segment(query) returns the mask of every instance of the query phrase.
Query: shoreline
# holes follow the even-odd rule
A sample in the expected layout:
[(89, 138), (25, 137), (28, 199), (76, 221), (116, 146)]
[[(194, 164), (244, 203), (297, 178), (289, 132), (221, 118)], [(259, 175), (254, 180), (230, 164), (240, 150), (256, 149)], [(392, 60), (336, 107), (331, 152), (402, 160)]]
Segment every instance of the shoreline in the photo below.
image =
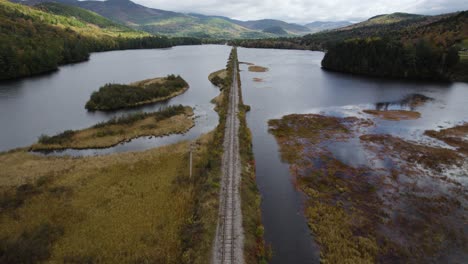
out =
[[(27, 148), (31, 152), (46, 152), (61, 151), (69, 149), (81, 150), (92, 149), (103, 149), (110, 148), (137, 138), (154, 136), (155, 137), (162, 137), (177, 134), (185, 134), (195, 126), (193, 109), (189, 107), (184, 107), (184, 113), (180, 113), (161, 120), (154, 120), (158, 112), (149, 113), (142, 119), (129, 124), (119, 124), (105, 123), (101, 126), (94, 126), (87, 128), (70, 132), (72, 135), (66, 139), (68, 141), (61, 143), (54, 143), (48, 144), (39, 142), (32, 145)], [(98, 135), (103, 134), (103, 136)]]

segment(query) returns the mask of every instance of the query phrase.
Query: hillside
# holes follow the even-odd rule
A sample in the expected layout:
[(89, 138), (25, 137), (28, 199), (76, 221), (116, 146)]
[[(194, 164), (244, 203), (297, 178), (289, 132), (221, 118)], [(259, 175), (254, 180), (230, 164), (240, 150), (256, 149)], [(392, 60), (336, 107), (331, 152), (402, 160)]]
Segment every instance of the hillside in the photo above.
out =
[(347, 21), (313, 21), (315, 22), (308, 23), (303, 26), (307, 27), (310, 31), (312, 33), (316, 33), (322, 31), (335, 29), (348, 26), (352, 24), (351, 22)]
[(460, 59), (459, 53), (464, 46), (468, 39), (468, 11), (444, 17), (433, 23), (415, 25), (393, 32), (393, 36), (387, 35), (381, 37), (365, 38), (349, 40), (330, 46), (322, 62), (323, 67), (330, 70), (384, 77), (432, 80), (445, 80), (468, 81), (468, 62), (464, 59)]
[(47, 2), (43, 3), (36, 4), (36, 8), (53, 14), (58, 15), (69, 17), (73, 17), (83, 22), (95, 25), (101, 28), (112, 28), (117, 30), (130, 31), (135, 31), (130, 28), (118, 23), (114, 22), (91, 11), (77, 7), (67, 5), (58, 3)]
[(362, 22), (351, 25), (347, 27), (340, 28), (326, 32), (321, 32), (304, 36), (302, 41), (310, 45), (314, 45), (323, 48), (328, 44), (353, 38), (384, 37), (399, 38), (403, 32), (408, 32), (416, 30), (419, 28), (430, 25), (445, 18), (451, 17), (457, 14), (446, 14), (435, 16), (427, 16), (413, 15), (398, 13), (378, 16)]
[(350, 26), (352, 23), (348, 21), (315, 21), (304, 25), (311, 31), (309, 32), (314, 33), (322, 31), (329, 30)]
[(281, 28), (285, 31), (291, 34), (303, 35), (312, 32), (307, 27), (300, 25), (292, 23), (288, 23), (283, 21), (271, 19), (264, 19), (260, 20), (253, 20), (242, 22), (244, 21), (237, 21), (238, 24), (253, 30), (257, 30), (264, 31), (267, 29), (274, 27)]
[(377, 25), (387, 25), (396, 23), (409, 20), (414, 20), (419, 18), (423, 18), (426, 16), (415, 14), (402, 13), (396, 12), (397, 13), (379, 15), (372, 17), (365, 21), (347, 26), (347, 27), (340, 28), (337, 30), (348, 30), (352, 29), (365, 27)]
[(107, 19), (89, 11), (74, 7), (57, 4), (44, 4), (35, 8), (0, 0), (0, 59), (0, 80), (9, 79), (33, 75), (56, 70), (59, 65), (88, 60), (90, 52), (110, 50), (144, 48), (162, 48), (180, 44), (198, 44), (201, 42), (193, 39), (170, 39), (165, 37), (153, 36), (145, 32), (136, 31), (127, 27), (119, 25)]
[(67, 0), (12, 0), (23, 4), (32, 5), (36, 5), (40, 3), (52, 1), (80, 7), (94, 12), (109, 19), (137, 30), (145, 31), (152, 34), (161, 34), (169, 36), (184, 36), (202, 38), (215, 38), (222, 39), (245, 38), (261, 38), (274, 37), (277, 35), (263, 32), (265, 29), (277, 26), (281, 27), (290, 34), (297, 35), (303, 35), (311, 32), (307, 27), (278, 20), (264, 19), (265, 20), (244, 21), (236, 20), (220, 16), (210, 16), (198, 14), (186, 14), (147, 7), (125, 0), (89, 1)]
[[(246, 47), (265, 47), (305, 49), (316, 50), (325, 50), (336, 43), (350, 39), (359, 38), (371, 38), (376, 37), (407, 40), (414, 38), (420, 38), (421, 34), (426, 35), (433, 31), (436, 31), (447, 37), (456, 38), (465, 34), (463, 30), (461, 31), (448, 24), (447, 20), (456, 17), (459, 13), (444, 14), (435, 16), (425, 16), (396, 13), (394, 14), (377, 16), (365, 21), (337, 29), (309, 34), (302, 37), (290, 38), (277, 38), (258, 40), (237, 40), (230, 43)], [(447, 24), (448, 26), (443, 27), (445, 31), (441, 30), (436, 30), (439, 21), (442, 25)], [(467, 25), (458, 20), (458, 27), (465, 27)]]
[(450, 80), (468, 81), (468, 62), (467, 58), (468, 42), (468, 11), (446, 14), (434, 16), (424, 16), (398, 13), (374, 17), (366, 21), (342, 28), (295, 38), (280, 38), (256, 40), (242, 40), (232, 41), (231, 44), (246, 47), (322, 50), (328, 51), (321, 65), (326, 69), (374, 76), (398, 78)]
[(283, 29), (282, 27), (278, 26), (274, 26), (267, 28), (262, 31), (266, 33), (270, 33), (272, 34), (284, 36), (284, 35), (288, 35), (288, 32)]

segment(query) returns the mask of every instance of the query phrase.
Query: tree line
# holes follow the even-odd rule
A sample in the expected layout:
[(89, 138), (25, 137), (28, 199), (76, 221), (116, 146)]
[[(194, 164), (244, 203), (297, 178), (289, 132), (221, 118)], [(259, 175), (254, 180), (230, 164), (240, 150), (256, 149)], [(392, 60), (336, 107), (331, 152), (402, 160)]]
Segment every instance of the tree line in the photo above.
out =
[(326, 69), (344, 72), (383, 77), (436, 80), (448, 80), (452, 68), (459, 62), (458, 51), (455, 47), (447, 50), (436, 46), (432, 43), (421, 39), (414, 45), (405, 46), (400, 42), (389, 39), (375, 38), (370, 39), (357, 39), (341, 42), (329, 47), (322, 62), (322, 67)]

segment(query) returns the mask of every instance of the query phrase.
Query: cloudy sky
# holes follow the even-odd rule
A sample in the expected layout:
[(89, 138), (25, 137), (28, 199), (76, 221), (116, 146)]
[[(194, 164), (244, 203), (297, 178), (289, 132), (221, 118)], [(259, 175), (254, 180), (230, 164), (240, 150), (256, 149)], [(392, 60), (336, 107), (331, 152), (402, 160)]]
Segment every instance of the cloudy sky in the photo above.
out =
[(243, 20), (259, 19), (266, 18), (281, 19), (289, 22), (304, 23), (318, 20), (322, 21), (333, 20), (331, 21), (343, 20), (360, 21), (379, 14), (397, 12), (401, 12), (425, 14), (438, 14), (468, 9), (468, 0), (131, 0), (149, 7), (182, 12), (193, 12), (210, 15), (220, 15)]

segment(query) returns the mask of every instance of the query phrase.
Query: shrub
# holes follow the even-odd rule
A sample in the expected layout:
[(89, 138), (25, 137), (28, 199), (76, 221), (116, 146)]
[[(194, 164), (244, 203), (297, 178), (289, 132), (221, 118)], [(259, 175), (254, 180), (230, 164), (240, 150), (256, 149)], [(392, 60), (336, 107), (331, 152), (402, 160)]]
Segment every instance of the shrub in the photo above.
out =
[(50, 251), (52, 243), (63, 234), (63, 228), (52, 225), (48, 223), (42, 223), (31, 231), (22, 233), (17, 239), (3, 238), (0, 241), (0, 263), (35, 263), (44, 261), (50, 257)]
[(71, 140), (75, 133), (75, 131), (71, 130), (66, 130), (66, 131), (51, 137), (46, 135), (42, 135), (40, 136), (38, 142), (44, 144), (62, 144)]

